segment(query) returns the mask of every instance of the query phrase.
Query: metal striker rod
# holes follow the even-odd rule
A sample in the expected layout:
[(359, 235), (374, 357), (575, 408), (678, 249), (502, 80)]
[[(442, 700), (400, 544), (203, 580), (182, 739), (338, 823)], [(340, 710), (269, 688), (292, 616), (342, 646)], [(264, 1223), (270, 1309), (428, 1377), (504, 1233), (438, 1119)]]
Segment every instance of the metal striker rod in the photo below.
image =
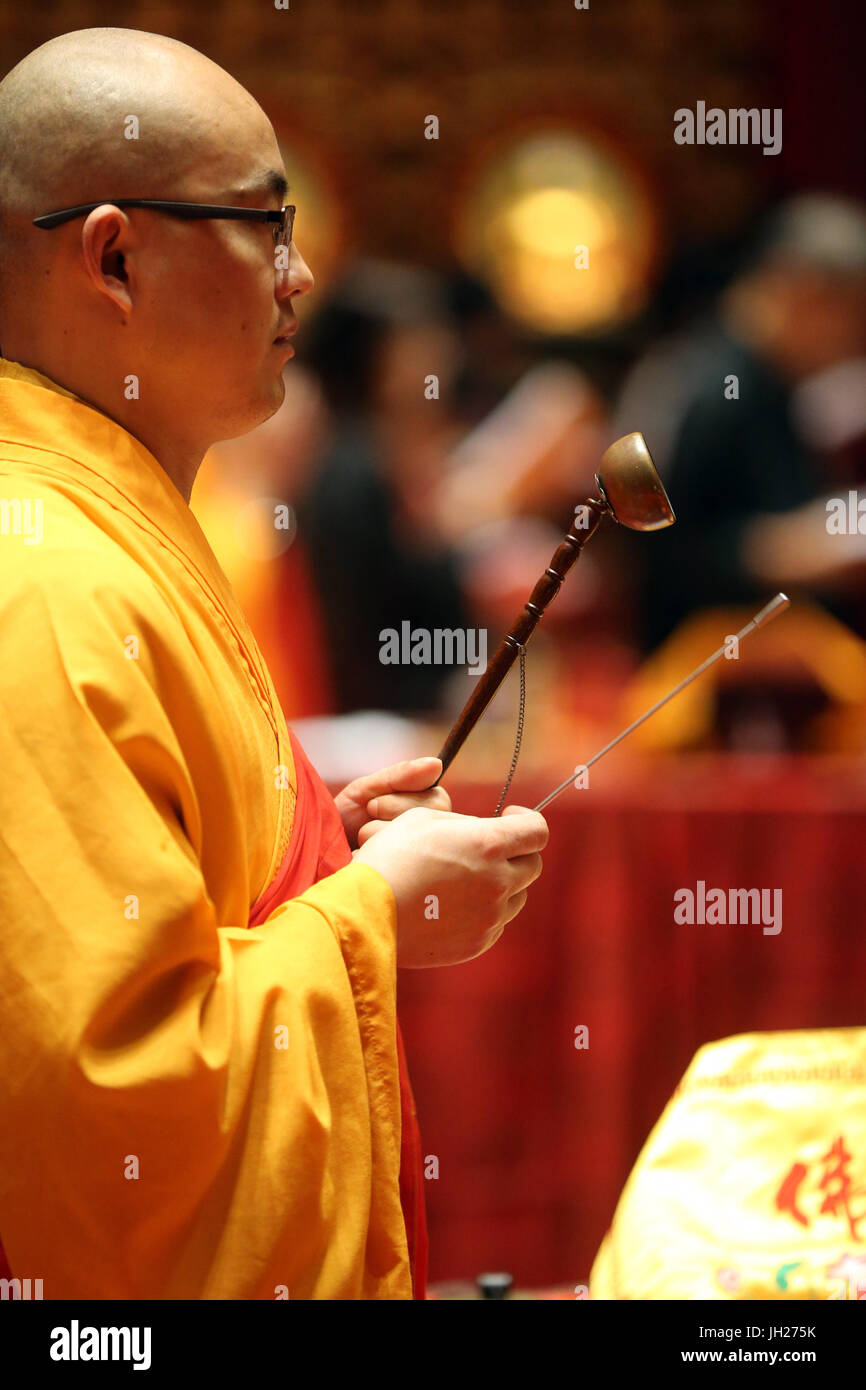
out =
[[(654, 714), (724, 655), (728, 646), (727, 640), (723, 645), (641, 716), (631, 724), (551, 792), (533, 809), (540, 812), (566, 789), (575, 783), (578, 777)], [(767, 623), (790, 606), (790, 600), (781, 591), (768, 603), (735, 635), (738, 643), (752, 632)]]

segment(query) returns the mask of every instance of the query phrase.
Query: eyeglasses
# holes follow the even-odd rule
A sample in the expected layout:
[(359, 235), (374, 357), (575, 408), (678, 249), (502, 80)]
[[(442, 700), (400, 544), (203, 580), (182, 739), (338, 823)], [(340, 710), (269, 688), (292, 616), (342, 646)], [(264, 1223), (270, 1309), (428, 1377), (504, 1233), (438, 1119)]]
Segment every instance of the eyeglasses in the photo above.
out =
[(104, 199), (98, 201), (59, 210), (33, 219), (33, 225), (41, 229), (52, 229), (77, 217), (85, 215), (105, 204), (121, 208), (145, 208), (187, 219), (214, 219), (243, 220), (274, 224), (274, 245), (288, 247), (292, 241), (294, 220), (296, 209), (294, 205), (288, 205), (279, 210), (270, 210), (145, 199)]

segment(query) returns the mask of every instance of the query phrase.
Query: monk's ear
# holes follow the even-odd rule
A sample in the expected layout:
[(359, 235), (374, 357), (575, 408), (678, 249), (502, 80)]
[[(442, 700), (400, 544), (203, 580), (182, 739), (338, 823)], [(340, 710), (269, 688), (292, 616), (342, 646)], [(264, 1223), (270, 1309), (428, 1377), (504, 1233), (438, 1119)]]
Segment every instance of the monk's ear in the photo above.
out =
[(130, 247), (131, 230), (129, 220), (121, 210), (105, 203), (88, 215), (82, 229), (82, 252), (86, 269), (92, 283), (99, 292), (104, 294), (126, 313), (132, 308), (132, 302), (126, 264), (126, 253)]

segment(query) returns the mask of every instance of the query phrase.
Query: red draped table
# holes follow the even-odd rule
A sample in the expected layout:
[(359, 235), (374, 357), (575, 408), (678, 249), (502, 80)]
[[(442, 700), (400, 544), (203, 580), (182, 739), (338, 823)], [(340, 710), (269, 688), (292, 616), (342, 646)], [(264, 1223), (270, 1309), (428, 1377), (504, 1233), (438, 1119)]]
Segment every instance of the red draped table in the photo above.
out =
[[(489, 954), (459, 968), (399, 972), (399, 1011), (418, 1108), (429, 1177), (426, 1182), (432, 1279), (472, 1278), (483, 1269), (506, 1269), (524, 1286), (584, 1281), (639, 1149), (699, 1045), (738, 1032), (860, 1024), (866, 1021), (866, 763), (843, 760), (696, 758), (630, 762), (628, 775), (598, 768), (588, 790), (569, 789), (547, 812), (551, 833), (543, 872), (523, 913)], [(702, 881), (710, 887), (782, 889), (782, 931), (765, 935), (760, 924), (679, 925), (674, 922), (674, 893)], [(490, 815), (499, 791), (491, 786), (463, 785), (452, 776), (447, 782), (457, 812)], [(513, 800), (532, 806), (552, 785), (529, 777), (517, 780)]]

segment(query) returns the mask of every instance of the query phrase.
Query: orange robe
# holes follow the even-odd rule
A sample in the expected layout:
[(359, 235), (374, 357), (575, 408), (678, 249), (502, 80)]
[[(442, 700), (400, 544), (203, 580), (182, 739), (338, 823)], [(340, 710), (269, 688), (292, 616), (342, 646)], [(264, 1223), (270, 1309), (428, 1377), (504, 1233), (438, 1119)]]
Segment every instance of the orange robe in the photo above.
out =
[[(396, 908), (390, 886), (372, 867), (349, 860), (335, 808), (289, 734), (265, 665), (234, 596), (188, 506), (150, 453), (122, 427), (37, 374), (0, 361), (0, 1067), (0, 1237), (15, 1277), (43, 1279), (45, 1298), (341, 1298), (410, 1299), (413, 1294), (407, 1231), (401, 1204), (401, 1072), (396, 1012)], [(327, 875), (292, 897), (300, 836), (312, 843), (312, 873)], [(307, 822), (295, 817), (299, 795), (307, 796)]]

